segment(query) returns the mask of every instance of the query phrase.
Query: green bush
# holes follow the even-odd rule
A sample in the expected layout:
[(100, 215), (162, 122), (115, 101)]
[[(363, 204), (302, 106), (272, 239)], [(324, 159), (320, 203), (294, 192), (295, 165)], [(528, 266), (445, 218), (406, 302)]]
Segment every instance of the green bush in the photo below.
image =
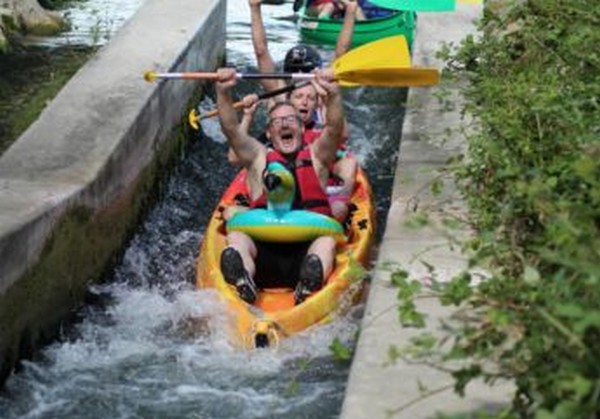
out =
[(501, 14), (493, 14), (487, 5), (481, 25), (482, 38), (468, 39), (446, 56), (457, 71), (469, 79), (466, 108), (478, 122), (478, 131), (468, 139), (468, 153), (456, 172), (459, 185), (469, 204), (472, 223), (477, 235), (467, 245), (473, 252), (470, 266), (483, 266), (491, 276), (470, 292), (464, 292), (465, 275), (455, 278), (442, 292), (442, 301), (468, 307), (471, 319), (458, 329), (449, 357), (469, 359), (469, 364), (455, 373), (456, 389), (461, 393), (470, 379), (481, 376), (489, 380), (501, 377), (513, 380), (517, 389), (509, 415), (519, 417), (552, 418), (600, 418), (600, 38), (600, 3), (583, 0), (528, 0), (505, 6)]

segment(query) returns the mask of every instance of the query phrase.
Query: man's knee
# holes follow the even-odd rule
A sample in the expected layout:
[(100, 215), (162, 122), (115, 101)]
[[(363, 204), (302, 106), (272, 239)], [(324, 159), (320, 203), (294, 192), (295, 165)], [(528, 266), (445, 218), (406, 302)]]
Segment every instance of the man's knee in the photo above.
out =
[(333, 256), (334, 252), (335, 252), (336, 242), (334, 238), (330, 236), (321, 236), (314, 241), (309, 250), (309, 253), (314, 253), (322, 257), (329, 257)]
[(348, 216), (349, 210), (348, 205), (348, 201), (337, 200), (330, 203), (332, 214), (335, 219), (339, 222), (343, 224)]
[(227, 234), (227, 244), (235, 248), (239, 251), (246, 252), (253, 257), (256, 253), (256, 249), (253, 240), (246, 234), (242, 232), (234, 231)]

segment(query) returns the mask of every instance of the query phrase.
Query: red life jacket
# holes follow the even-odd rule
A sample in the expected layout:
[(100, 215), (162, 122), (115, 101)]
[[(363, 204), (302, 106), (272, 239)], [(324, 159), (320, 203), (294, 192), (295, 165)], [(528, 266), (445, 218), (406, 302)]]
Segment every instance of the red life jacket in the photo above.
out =
[[(336, 152), (336, 157), (335, 161), (331, 163), (329, 168), (330, 174), (327, 185), (329, 186), (338, 185), (341, 183), (339, 178), (334, 174), (334, 167), (335, 163), (345, 156), (348, 150), (346, 144), (347, 139), (344, 139), (344, 141), (338, 148)], [(309, 126), (305, 126), (303, 133), (303, 144), (309, 145), (316, 141), (320, 136), (322, 132), (322, 129), (316, 128), (316, 124), (313, 123)]]
[(317, 128), (308, 128), (306, 126), (303, 132), (303, 144), (312, 144), (315, 140), (321, 136), (322, 130)]
[[(269, 149), (267, 156), (267, 164), (271, 162), (280, 162), (293, 173), (296, 182), (296, 194), (292, 207), (294, 209), (308, 210), (330, 216), (332, 215), (327, 195), (321, 186), (317, 175), (315, 171), (309, 148), (305, 144), (296, 155), (293, 160), (288, 160), (280, 153), (273, 149)], [(266, 208), (267, 204), (267, 194), (265, 192), (258, 198), (250, 202), (250, 208)]]
[[(318, 128), (314, 122), (306, 126), (303, 131), (303, 144), (311, 144), (319, 138), (322, 133), (322, 128)], [(346, 137), (338, 147), (338, 154), (344, 155), (347, 151), (347, 142), (348, 138)], [(340, 158), (339, 155), (336, 160)]]

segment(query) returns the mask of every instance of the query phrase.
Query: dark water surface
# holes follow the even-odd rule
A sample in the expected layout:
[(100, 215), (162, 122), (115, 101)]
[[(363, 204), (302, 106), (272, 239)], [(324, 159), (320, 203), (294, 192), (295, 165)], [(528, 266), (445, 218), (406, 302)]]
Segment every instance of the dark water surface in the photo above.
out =
[[(164, 196), (149, 215), (126, 250), (123, 261), (105, 283), (89, 288), (90, 302), (79, 311), (79, 323), (64, 332), (62, 339), (47, 347), (8, 380), (5, 391), (0, 394), (0, 418), (338, 418), (343, 400), (349, 366), (334, 360), (328, 348), (334, 337), (352, 344), (358, 326), (360, 308), (330, 325), (311, 330), (284, 341), (278, 350), (269, 349), (245, 353), (230, 347), (223, 333), (225, 318), (222, 305), (211, 292), (193, 290), (195, 260), (206, 222), (220, 194), (235, 173), (226, 163), (224, 139), (215, 119), (203, 122), (203, 132), (195, 135), (173, 174), (166, 179)], [(398, 89), (375, 89), (359, 88), (344, 91), (350, 125), (351, 145), (373, 182), (381, 233), (387, 211), (399, 141), (405, 91)], [(229, 0), (227, 61), (242, 68), (255, 65), (250, 39), (249, 12), (245, 0)], [(290, 3), (279, 6), (263, 6), (273, 57), (280, 58), (298, 39), (294, 23), (277, 17), (291, 15)], [(191, 317), (209, 317), (201, 332), (186, 321)], [(210, 110), (214, 103), (207, 96), (199, 106)], [(245, 85), (244, 90), (252, 92), (254, 85)], [(325, 56), (331, 57), (331, 51), (324, 51)]]

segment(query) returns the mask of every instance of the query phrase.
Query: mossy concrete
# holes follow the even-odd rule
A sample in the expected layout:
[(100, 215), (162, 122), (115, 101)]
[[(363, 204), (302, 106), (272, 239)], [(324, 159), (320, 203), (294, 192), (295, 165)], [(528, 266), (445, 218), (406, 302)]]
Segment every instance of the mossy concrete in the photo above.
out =
[(224, 58), (226, 0), (208, 0), (200, 4), (190, 0), (182, 0), (176, 8), (160, 0), (147, 0), (142, 7), (109, 44), (98, 52), (73, 78), (26, 131), (0, 158), (0, 378), (5, 378), (19, 360), (56, 335), (60, 325), (81, 304), (88, 285), (101, 279), (120, 256), (124, 245), (155, 195), (158, 184), (170, 165), (171, 160), (179, 155), (184, 139), (182, 135), (173, 137), (173, 129), (187, 112), (190, 99), (199, 86), (193, 82), (179, 82), (148, 84), (141, 79), (145, 70), (158, 68), (179, 71), (216, 68)]
[[(0, 377), (5, 377), (21, 358), (31, 356), (39, 346), (54, 338), (61, 324), (71, 316), (74, 310), (81, 304), (89, 284), (101, 281), (120, 258), (122, 245), (131, 238), (140, 218), (151, 206), (157, 197), (164, 174), (169, 171), (185, 146), (186, 139), (180, 129), (168, 141), (163, 143), (152, 163), (142, 171), (138, 180), (130, 185), (129, 189), (108, 205), (96, 211), (92, 208), (80, 206), (70, 209), (61, 216), (48, 239), (37, 263), (4, 295), (0, 296), (0, 342), (13, 342), (0, 357)], [(24, 313), (23, 307), (29, 307)]]

